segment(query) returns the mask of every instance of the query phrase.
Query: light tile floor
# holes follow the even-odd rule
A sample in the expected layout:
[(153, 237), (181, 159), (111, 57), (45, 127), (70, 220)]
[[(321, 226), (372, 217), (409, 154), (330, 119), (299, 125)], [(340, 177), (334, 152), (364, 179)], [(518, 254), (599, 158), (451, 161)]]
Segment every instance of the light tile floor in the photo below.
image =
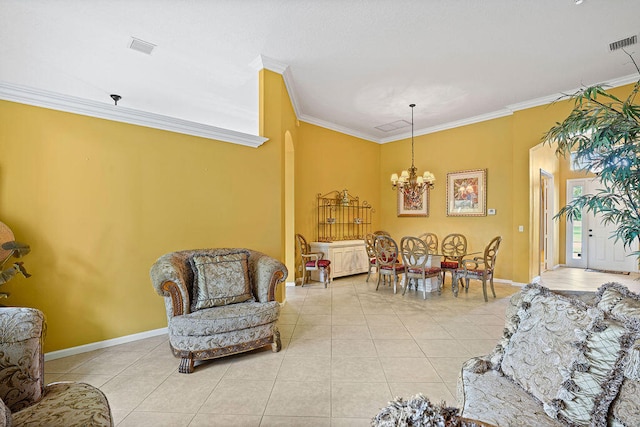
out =
[[(270, 347), (199, 364), (191, 375), (177, 373), (178, 361), (169, 350), (166, 335), (45, 362), (46, 382), (67, 380), (88, 382), (102, 389), (109, 399), (117, 426), (368, 426), (372, 417), (395, 396), (408, 397), (421, 392), (437, 403), (442, 400), (454, 406), (456, 382), (461, 364), (470, 357), (489, 353), (502, 333), (504, 312), (509, 297), (520, 288), (496, 282), (497, 298), (484, 303), (479, 282), (472, 282), (468, 295), (462, 291), (457, 299), (451, 294), (449, 280), (441, 295), (431, 294), (424, 300), (421, 293), (394, 294), (388, 285), (375, 290), (375, 276), (367, 283), (365, 274), (335, 280), (327, 290), (319, 283), (287, 289), (287, 298), (279, 322), (283, 345), (281, 353), (271, 353)], [(637, 276), (605, 275), (570, 269), (560, 269), (543, 275), (541, 283), (552, 288), (567, 289), (572, 282), (576, 289), (594, 289), (607, 281), (621, 281), (640, 288)]]

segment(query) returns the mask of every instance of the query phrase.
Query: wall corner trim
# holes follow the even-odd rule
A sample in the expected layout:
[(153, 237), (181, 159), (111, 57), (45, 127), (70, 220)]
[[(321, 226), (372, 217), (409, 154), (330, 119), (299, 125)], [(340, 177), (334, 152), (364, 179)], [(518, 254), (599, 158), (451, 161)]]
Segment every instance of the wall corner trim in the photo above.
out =
[(219, 141), (227, 142), (257, 148), (269, 139), (267, 138), (186, 120), (109, 104), (34, 88), (17, 85), (4, 82), (0, 82), (0, 100), (4, 100), (71, 113), (147, 127)]

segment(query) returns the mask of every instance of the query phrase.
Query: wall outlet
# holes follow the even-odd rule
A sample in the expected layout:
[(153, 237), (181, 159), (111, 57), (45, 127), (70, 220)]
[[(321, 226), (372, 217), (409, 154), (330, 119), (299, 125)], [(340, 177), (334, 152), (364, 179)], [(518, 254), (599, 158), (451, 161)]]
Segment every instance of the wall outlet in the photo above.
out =
[(490, 208), (487, 210), (487, 214), (490, 215), (496, 215), (496, 209)]

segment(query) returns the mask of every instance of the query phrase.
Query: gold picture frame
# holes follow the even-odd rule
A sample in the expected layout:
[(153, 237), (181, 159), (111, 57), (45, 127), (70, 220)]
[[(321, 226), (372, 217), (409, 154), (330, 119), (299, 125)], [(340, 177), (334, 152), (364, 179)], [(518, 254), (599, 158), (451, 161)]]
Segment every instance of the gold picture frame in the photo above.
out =
[(426, 185), (422, 193), (412, 196), (407, 196), (403, 190), (399, 188), (397, 190), (397, 217), (429, 217), (429, 189)]
[(486, 216), (487, 173), (487, 169), (474, 169), (447, 173), (447, 216)]

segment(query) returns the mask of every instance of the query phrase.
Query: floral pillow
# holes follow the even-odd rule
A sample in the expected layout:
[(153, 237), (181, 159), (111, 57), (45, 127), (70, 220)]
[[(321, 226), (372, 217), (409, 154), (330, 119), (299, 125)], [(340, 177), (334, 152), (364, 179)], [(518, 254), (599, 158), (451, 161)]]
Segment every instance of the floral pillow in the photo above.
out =
[(578, 353), (578, 349), (573, 345), (576, 340), (575, 330), (585, 330), (593, 320), (586, 305), (576, 300), (556, 294), (537, 284), (529, 284), (521, 292), (520, 306), (516, 314), (518, 327), (503, 345), (503, 354), (499, 366), (501, 371), (546, 406), (551, 404), (566, 376), (564, 370), (571, 366)]
[(573, 426), (607, 425), (607, 413), (623, 382), (626, 363), (630, 349), (639, 336), (638, 324), (626, 321), (576, 299), (556, 294), (541, 286), (533, 284), (523, 288), (519, 310), (516, 315), (516, 329), (504, 345), (504, 354), (499, 366), (502, 372), (543, 403), (544, 410), (551, 417)]
[(248, 259), (249, 253), (245, 251), (237, 251), (224, 253), (200, 254), (192, 256), (190, 260), (194, 275), (192, 311), (230, 304), (243, 302), (253, 299), (248, 269)]

